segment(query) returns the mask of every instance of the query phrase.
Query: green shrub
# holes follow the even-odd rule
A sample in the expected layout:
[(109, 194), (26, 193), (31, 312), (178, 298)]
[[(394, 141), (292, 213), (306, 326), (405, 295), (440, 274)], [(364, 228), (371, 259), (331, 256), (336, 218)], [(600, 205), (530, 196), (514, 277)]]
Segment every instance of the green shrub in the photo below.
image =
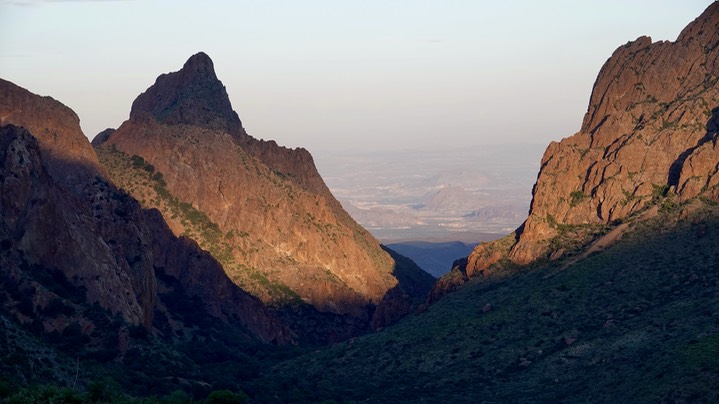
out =
[(162, 398), (160, 401), (163, 404), (189, 404), (193, 402), (192, 398), (189, 394), (182, 390), (175, 390), (170, 394)]
[(207, 398), (205, 402), (207, 404), (236, 404), (243, 403), (247, 402), (248, 396), (241, 392), (239, 394), (229, 390), (217, 390), (210, 393)]
[(573, 207), (577, 206), (583, 200), (588, 197), (587, 196), (587, 195), (580, 191), (573, 191), (570, 195), (570, 206)]

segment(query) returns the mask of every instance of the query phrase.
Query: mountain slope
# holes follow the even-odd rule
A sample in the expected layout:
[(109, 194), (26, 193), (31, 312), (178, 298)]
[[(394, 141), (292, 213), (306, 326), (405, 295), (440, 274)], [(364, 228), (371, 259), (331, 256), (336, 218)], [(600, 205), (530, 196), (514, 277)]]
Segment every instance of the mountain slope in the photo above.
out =
[(646, 36), (619, 47), (600, 70), (580, 132), (559, 142), (550, 144), (543, 157), (528, 218), (516, 232), (516, 241), (507, 245), (492, 244), (479, 246), (469, 257), (467, 272), (470, 276), (490, 269), (503, 257), (520, 264), (562, 253), (562, 245), (551, 241), (567, 230), (590, 229), (615, 224), (656, 204), (665, 196), (677, 195), (681, 202), (699, 196), (719, 200), (719, 180), (717, 166), (719, 151), (716, 144), (719, 104), (719, 34), (716, 29), (719, 19), (719, 3), (712, 3), (703, 14), (685, 28), (675, 42), (653, 42)]
[[(185, 377), (195, 388), (213, 383), (214, 359), (187, 347), (189, 341), (202, 341), (220, 351), (234, 352), (231, 358), (265, 350), (263, 343), (294, 343), (294, 334), (266, 309), (261, 301), (238, 288), (228, 279), (219, 263), (190, 239), (175, 237), (156, 210), (142, 210), (138, 202), (104, 178), (95, 153), (80, 130), (75, 113), (50, 97), (40, 97), (7, 81), (0, 81), (0, 116), (6, 117), (0, 129), (0, 294), (1, 377), (23, 383), (43, 381), (69, 385), (72, 374), (79, 386), (104, 375), (127, 378), (122, 382), (135, 391), (164, 391), (168, 385), (160, 380), (171, 375)], [(33, 133), (11, 122), (22, 123), (45, 135), (36, 138)], [(84, 373), (78, 376), (80, 362)]]
[(130, 118), (98, 148), (98, 153), (115, 181), (134, 195), (146, 206), (158, 208), (176, 235), (189, 234), (218, 259), (234, 282), (277, 309), (277, 313), (286, 313), (285, 307), (299, 307), (307, 304), (323, 312), (350, 316), (361, 323), (370, 324), (372, 309), (398, 281), (392, 274), (395, 263), (372, 236), (353, 221), (332, 196), (319, 175), (308, 152), (302, 149), (291, 150), (246, 135), (208, 56), (200, 52), (188, 60), (180, 71), (163, 75), (134, 102)]
[(257, 400), (318, 401), (324, 400), (462, 402), (690, 402), (713, 402), (719, 399), (716, 384), (719, 379), (719, 321), (719, 211), (716, 205), (696, 202), (679, 211), (667, 211), (643, 222), (609, 249), (567, 266), (569, 258), (534, 266), (510, 275), (490, 275), (481, 281), (476, 279), (429, 307), (425, 313), (412, 316), (387, 329), (293, 359), (264, 373), (248, 390)]

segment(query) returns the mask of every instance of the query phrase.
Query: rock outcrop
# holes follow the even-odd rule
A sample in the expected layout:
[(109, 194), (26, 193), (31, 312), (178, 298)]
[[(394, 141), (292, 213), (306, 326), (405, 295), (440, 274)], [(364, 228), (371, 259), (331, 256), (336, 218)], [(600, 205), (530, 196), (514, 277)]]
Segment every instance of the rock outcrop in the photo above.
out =
[(232, 108), (225, 88), (215, 75), (213, 61), (204, 53), (200, 52), (189, 58), (180, 71), (159, 76), (154, 84), (143, 93), (139, 95), (133, 103), (130, 115), (131, 120), (141, 119), (146, 114), (154, 118), (157, 122), (168, 125), (183, 124), (201, 127), (206, 129), (222, 131), (237, 135), (244, 132), (239, 117)]
[(96, 135), (92, 140), (91, 144), (93, 148), (98, 147), (100, 147), (103, 143), (107, 141), (112, 133), (114, 133), (115, 129), (111, 128), (107, 128)]
[(12, 124), (26, 128), (36, 137), (48, 166), (50, 174), (57, 181), (68, 186), (74, 190), (74, 184), (79, 188), (87, 181), (97, 176), (105, 177), (107, 173), (98, 161), (92, 148), (81, 130), (78, 117), (71, 109), (50, 97), (40, 97), (10, 82), (0, 79), (0, 126)]
[[(274, 142), (255, 139), (245, 132), (238, 115), (232, 110), (226, 90), (215, 74), (212, 62), (203, 52), (190, 57), (180, 71), (161, 75), (152, 86), (135, 100), (129, 120), (123, 123), (98, 150), (113, 179), (149, 207), (157, 207), (176, 235), (187, 234), (218, 258), (233, 281), (282, 313), (284, 307), (307, 303), (321, 312), (352, 316), (368, 325), (371, 321), (372, 309), (399, 282), (392, 273), (395, 263), (374, 238), (351, 218), (331, 194), (316, 169), (308, 150), (283, 148)], [(153, 173), (154, 177), (140, 182), (141, 170), (135, 176), (127, 175), (130, 160)]]
[(514, 240), (481, 245), (469, 256), (466, 271), (469, 277), (492, 269), (503, 259), (523, 265), (541, 258), (561, 255), (561, 246), (549, 242), (561, 232), (578, 226), (611, 225), (627, 218), (670, 196), (682, 201), (699, 196), (719, 200), (719, 188), (717, 136), (719, 97), (719, 30), (719, 3), (713, 3), (703, 14), (684, 29), (675, 42), (653, 42), (649, 37), (641, 37), (618, 48), (601, 69), (593, 89), (588, 109), (579, 132), (572, 136), (550, 144), (542, 159), (528, 218), (518, 230)]
[[(2, 242), (2, 276), (17, 289), (33, 290), (33, 302), (23, 313), (31, 320), (40, 318), (38, 311), (53, 299), (67, 299), (53, 291), (52, 283), (44, 282), (37, 272), (50, 273), (55, 281), (77, 291), (72, 304), (85, 305), (97, 304), (109, 312), (117, 314), (128, 324), (141, 325), (151, 331), (155, 325), (155, 313), (164, 311), (155, 268), (159, 268), (182, 284), (187, 284), (188, 295), (197, 297), (201, 309), (221, 322), (237, 324), (248, 329), (262, 340), (283, 343), (292, 341), (292, 334), (271, 315), (260, 301), (237, 288), (226, 276), (218, 263), (191, 241), (179, 239), (170, 232), (157, 213), (143, 210), (138, 202), (108, 181), (94, 151), (80, 130), (77, 117), (70, 109), (48, 97), (41, 97), (6, 81), (0, 81), (0, 115), (4, 118), (0, 130), (0, 238)], [(62, 331), (63, 323), (47, 318), (44, 326)], [(170, 317), (183, 314), (167, 312)], [(31, 131), (37, 131), (42, 134), (36, 137)]]

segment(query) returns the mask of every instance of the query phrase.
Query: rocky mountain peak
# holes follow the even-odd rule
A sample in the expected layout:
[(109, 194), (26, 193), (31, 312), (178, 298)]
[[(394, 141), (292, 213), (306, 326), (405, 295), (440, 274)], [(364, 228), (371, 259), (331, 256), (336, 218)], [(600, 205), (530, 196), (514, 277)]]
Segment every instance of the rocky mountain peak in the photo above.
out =
[[(281, 343), (292, 342), (293, 334), (275, 318), (261, 302), (234, 285), (218, 262), (190, 239), (174, 236), (158, 211), (143, 210), (138, 202), (107, 179), (94, 151), (80, 129), (77, 115), (68, 107), (49, 97), (41, 97), (8, 81), (0, 80), (0, 250), (0, 301), (7, 291), (26, 291), (28, 304), (23, 315), (37, 318), (44, 330), (61, 332), (74, 320), (87, 325), (95, 321), (82, 310), (67, 309), (50, 315), (41, 310), (50, 300), (65, 301), (73, 307), (96, 305), (132, 325), (143, 325), (149, 331), (165, 327), (174, 316), (185, 309), (174, 310), (171, 301), (192, 299), (194, 309), (220, 323), (248, 330), (261, 340)], [(111, 128), (98, 135), (99, 141), (113, 132)]]
[[(424, 279), (420, 269), (394, 259), (380, 247), (379, 242), (348, 215), (327, 188), (307, 150), (285, 148), (272, 141), (258, 140), (243, 131), (238, 116), (232, 110), (225, 88), (215, 75), (210, 58), (201, 53), (191, 57), (179, 71), (163, 75), (134, 102), (131, 116), (104, 143), (99, 135), (96, 144), (104, 163), (108, 166), (111, 178), (150, 208), (158, 209), (177, 236), (189, 235), (223, 264), (226, 272), (235, 283), (263, 300), (303, 338), (323, 340), (338, 340), (394, 319), (408, 307), (403, 297), (417, 294), (413, 285)], [(348, 327), (335, 327), (340, 319), (354, 325)], [(137, 185), (147, 181), (155, 182), (151, 188)], [(378, 307), (378, 319), (374, 322), (374, 307)], [(402, 271), (414, 274), (403, 278)], [(388, 293), (399, 284), (397, 292)]]
[(198, 52), (190, 57), (186, 62), (183, 67), (182, 71), (186, 73), (190, 73), (208, 75), (213, 77), (217, 79), (216, 75), (214, 71), (214, 65), (210, 57), (206, 53), (202, 52)]
[(130, 119), (141, 119), (143, 115), (150, 115), (159, 122), (172, 125), (179, 124), (193, 125), (209, 129), (225, 131), (236, 135), (244, 132), (238, 115), (232, 108), (226, 89), (215, 73), (213, 63), (209, 56), (201, 51), (188, 59), (181, 70), (159, 76), (154, 84), (138, 97), (133, 103), (130, 115)]

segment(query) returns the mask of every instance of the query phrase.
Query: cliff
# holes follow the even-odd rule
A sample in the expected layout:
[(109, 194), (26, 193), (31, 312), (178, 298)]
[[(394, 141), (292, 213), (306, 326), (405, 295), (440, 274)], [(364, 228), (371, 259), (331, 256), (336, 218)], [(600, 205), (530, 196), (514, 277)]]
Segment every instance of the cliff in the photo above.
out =
[(87, 181), (97, 176), (106, 177), (106, 172), (98, 161), (92, 148), (81, 130), (78, 117), (71, 109), (50, 97), (40, 97), (10, 82), (0, 79), (0, 126), (11, 124), (24, 127), (36, 137), (48, 166), (50, 174), (57, 181), (71, 188), (75, 185), (79, 188)]
[(699, 196), (719, 201), (719, 189), (717, 137), (719, 97), (719, 32), (715, 29), (719, 23), (719, 3), (712, 3), (703, 14), (685, 28), (675, 42), (664, 41), (654, 42), (648, 37), (641, 37), (618, 48), (602, 67), (593, 88), (588, 108), (579, 132), (558, 142), (552, 142), (545, 151), (535, 186), (528, 218), (510, 239), (478, 246), (467, 259), (466, 274), (471, 277), (511, 263), (526, 264), (542, 258), (556, 258), (563, 253), (565, 236), (570, 233), (581, 239), (598, 227), (615, 225), (669, 198), (677, 204)]

